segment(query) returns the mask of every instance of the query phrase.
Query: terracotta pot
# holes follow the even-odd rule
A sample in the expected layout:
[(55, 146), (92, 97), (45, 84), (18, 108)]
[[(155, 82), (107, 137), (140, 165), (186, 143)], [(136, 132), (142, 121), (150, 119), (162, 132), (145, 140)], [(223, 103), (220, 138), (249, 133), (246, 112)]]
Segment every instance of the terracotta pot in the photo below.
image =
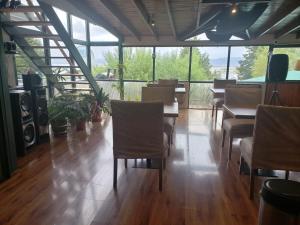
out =
[(80, 120), (76, 122), (76, 130), (79, 131), (85, 130), (86, 126), (85, 128), (86, 122), (85, 120)]
[(98, 111), (94, 112), (91, 116), (91, 121), (94, 122), (101, 122), (102, 118), (102, 116), (101, 118), (102, 112), (101, 111)]

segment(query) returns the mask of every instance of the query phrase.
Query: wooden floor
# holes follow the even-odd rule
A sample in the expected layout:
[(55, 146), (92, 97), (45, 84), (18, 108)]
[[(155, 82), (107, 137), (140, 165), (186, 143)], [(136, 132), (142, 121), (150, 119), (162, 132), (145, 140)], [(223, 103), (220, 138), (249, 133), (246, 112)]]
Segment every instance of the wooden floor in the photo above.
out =
[(225, 224), (232, 225), (257, 225), (258, 203), (258, 190), (261, 182), (257, 182), (255, 201), (249, 201), (248, 196), (248, 176), (238, 174), (238, 151), (234, 150), (231, 162), (227, 165), (227, 152), (226, 147), (222, 152), (220, 146), (220, 127), (219, 122), (216, 129), (211, 125), (210, 111), (190, 110), (183, 110), (177, 120), (174, 144), (164, 172), (163, 183), (163, 193), (158, 191), (158, 170), (132, 168), (133, 162), (129, 161), (128, 170), (124, 169), (123, 161), (119, 160), (118, 190), (114, 191), (112, 187), (112, 174), (113, 170), (112, 151), (112, 134), (111, 121), (109, 117), (100, 124), (89, 124), (85, 132), (79, 132), (71, 131), (68, 137), (52, 138), (50, 144), (44, 144), (33, 148), (31, 153), (19, 160), (19, 168), (11, 179), (0, 184), (0, 224), (55, 225), (109, 225), (113, 224), (132, 225), (184, 225), (221, 225)]

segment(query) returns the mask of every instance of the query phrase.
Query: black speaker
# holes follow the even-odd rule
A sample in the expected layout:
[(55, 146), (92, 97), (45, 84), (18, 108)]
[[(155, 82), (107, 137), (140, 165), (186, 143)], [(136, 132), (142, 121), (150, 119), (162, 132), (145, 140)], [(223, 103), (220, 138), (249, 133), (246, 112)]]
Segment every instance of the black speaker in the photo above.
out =
[(49, 140), (49, 123), (48, 116), (47, 103), (46, 92), (46, 88), (40, 87), (42, 88), (36, 88), (31, 90), (31, 93), (33, 101), (33, 116), (35, 125), (36, 133), (36, 139), (37, 143), (41, 143), (45, 141)]
[(38, 74), (22, 74), (23, 85), (25, 90), (31, 90), (35, 88), (41, 87), (42, 85), (42, 80)]
[(32, 99), (30, 91), (18, 90), (11, 90), (10, 93), (12, 112), (14, 126), (15, 136), (16, 148), (17, 155), (22, 156), (26, 154), (28, 148), (34, 144), (36, 139), (36, 134), (35, 127), (33, 119), (33, 110)]
[(282, 82), (286, 80), (288, 70), (289, 60), (288, 55), (284, 54), (275, 54), (271, 56), (268, 67), (267, 81), (270, 82)]

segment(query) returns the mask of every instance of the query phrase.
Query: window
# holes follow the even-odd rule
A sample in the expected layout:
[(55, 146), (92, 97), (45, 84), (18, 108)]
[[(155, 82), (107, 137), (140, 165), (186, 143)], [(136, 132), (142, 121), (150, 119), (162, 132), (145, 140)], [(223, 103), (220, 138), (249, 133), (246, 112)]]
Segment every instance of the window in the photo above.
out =
[(155, 73), (156, 79), (169, 79), (173, 78), (184, 81), (188, 80), (189, 57), (190, 48), (188, 47), (157, 47), (156, 50), (156, 69)]
[(99, 26), (95, 25), (91, 23), (89, 24), (90, 32), (90, 41), (93, 42), (112, 42), (117, 42), (118, 40), (118, 38), (113, 35), (103, 28)]
[(141, 99), (142, 91), (142, 87), (147, 85), (146, 84), (145, 82), (124, 82), (124, 99), (128, 101), (140, 101)]
[(195, 81), (212, 80), (215, 78), (226, 79), (227, 61), (228, 51), (228, 47), (196, 47), (192, 49), (192, 59), (191, 76), (191, 80)]
[[(68, 32), (69, 32), (68, 29), (67, 17), (67, 13), (64, 11), (54, 7), (54, 9), (57, 15), (67, 31)], [(51, 29), (52, 32), (54, 29), (52, 26), (48, 27)]]
[(211, 106), (210, 104), (212, 100), (212, 93), (209, 88), (210, 88), (214, 85), (211, 83), (191, 83), (190, 86), (190, 101), (189, 99), (190, 107), (193, 108), (210, 108)]
[(118, 51), (118, 47), (116, 46), (91, 46), (91, 64), (92, 68), (91, 68), (93, 76), (98, 80), (108, 79), (112, 80), (113, 79), (118, 79), (118, 71), (117, 67), (119, 63)]
[(229, 72), (229, 78), (234, 79), (252, 82), (264, 82), (267, 68), (269, 46), (248, 46), (246, 47), (232, 47), (231, 52)]
[(300, 59), (300, 49), (299, 47), (297, 48), (274, 48), (273, 53), (274, 54), (287, 54), (289, 57), (289, 67), (288, 71), (287, 80), (300, 80), (300, 71), (296, 71), (295, 69), (295, 65), (298, 59), (299, 61)]
[(87, 47), (85, 45), (81, 45), (77, 44), (75, 45), (80, 54), (87, 65)]
[(123, 48), (123, 56), (125, 69), (124, 70), (124, 79), (133, 80), (141, 80), (148, 81), (152, 80), (152, 74), (153, 76), (152, 69), (152, 49), (154, 48), (138, 47), (125, 47), (127, 48)]
[(86, 41), (86, 24), (85, 20), (84, 20), (72, 15), (71, 17), (72, 25), (72, 35), (73, 39), (81, 40)]

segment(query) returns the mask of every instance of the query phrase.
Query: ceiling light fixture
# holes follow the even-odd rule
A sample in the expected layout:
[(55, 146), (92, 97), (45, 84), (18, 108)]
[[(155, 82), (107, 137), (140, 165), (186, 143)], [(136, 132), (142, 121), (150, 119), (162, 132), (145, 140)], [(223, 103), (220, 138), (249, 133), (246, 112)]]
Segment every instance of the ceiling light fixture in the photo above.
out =
[(237, 12), (237, 4), (235, 3), (233, 3), (231, 11), (232, 14), (236, 14)]

